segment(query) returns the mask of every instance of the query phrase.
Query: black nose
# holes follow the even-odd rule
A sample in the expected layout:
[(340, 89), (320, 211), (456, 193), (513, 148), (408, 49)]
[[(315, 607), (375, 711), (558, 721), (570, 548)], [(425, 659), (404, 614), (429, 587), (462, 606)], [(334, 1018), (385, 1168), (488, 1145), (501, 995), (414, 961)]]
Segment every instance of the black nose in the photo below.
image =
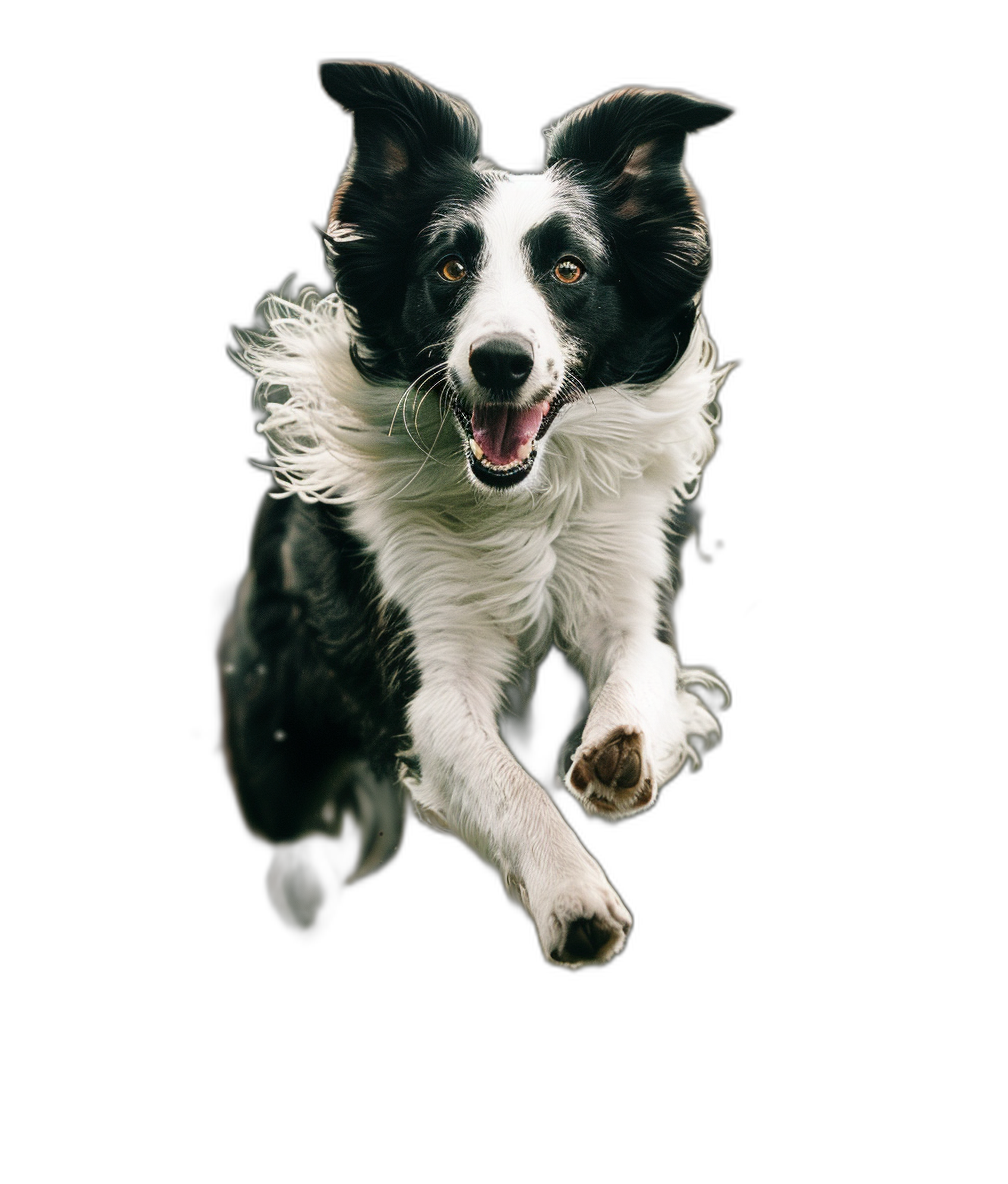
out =
[(520, 336), (498, 334), (483, 337), (474, 342), (470, 350), (469, 361), (473, 373), (481, 386), (494, 391), (513, 391), (523, 384), (531, 372), (534, 360), (531, 343)]

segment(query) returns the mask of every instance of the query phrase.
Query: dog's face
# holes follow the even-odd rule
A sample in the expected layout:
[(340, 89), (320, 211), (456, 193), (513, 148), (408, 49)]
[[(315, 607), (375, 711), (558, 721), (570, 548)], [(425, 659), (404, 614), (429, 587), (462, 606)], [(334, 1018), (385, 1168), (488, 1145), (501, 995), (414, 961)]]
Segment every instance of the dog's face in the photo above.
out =
[(707, 229), (698, 200), (681, 168), (686, 133), (726, 118), (729, 109), (674, 92), (631, 90), (616, 92), (568, 115), (550, 131), (547, 167), (540, 175), (509, 175), (478, 159), (479, 127), (470, 108), (395, 68), (361, 63), (328, 63), (321, 68), (326, 92), (355, 114), (354, 149), (330, 211), (327, 243), (338, 290), (352, 314), (359, 367), (367, 373), (439, 390), (461, 431), (470, 474), (480, 485), (506, 489), (522, 483), (534, 469), (537, 445), (565, 405), (600, 384), (652, 382), (672, 367), (688, 343), (710, 257)]
[(516, 176), (489, 170), (481, 175), (485, 190), (469, 207), (438, 209), (421, 236), (425, 248), (406, 296), (407, 313), (444, 342), (438, 354), (450, 392), (449, 402), (465, 439), (470, 472), (481, 483), (504, 488), (523, 482), (534, 466), (537, 441), (544, 437), (560, 408), (582, 390), (584, 366), (607, 314), (615, 315), (614, 294), (602, 232), (575, 186), (556, 174)]

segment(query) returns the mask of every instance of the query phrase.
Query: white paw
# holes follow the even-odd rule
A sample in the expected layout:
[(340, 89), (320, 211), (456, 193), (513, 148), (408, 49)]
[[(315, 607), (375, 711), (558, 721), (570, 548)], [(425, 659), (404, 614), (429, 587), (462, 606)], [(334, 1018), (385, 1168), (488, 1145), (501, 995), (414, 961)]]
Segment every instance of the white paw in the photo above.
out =
[(632, 925), (632, 916), (599, 869), (584, 878), (563, 883), (556, 888), (547, 902), (534, 913), (543, 950), (550, 960), (573, 968), (589, 963), (601, 963), (609, 960), (623, 948)]
[(670, 721), (670, 728), (662, 743), (656, 746), (657, 781), (659, 786), (663, 785), (679, 772), (688, 759), (696, 770), (702, 764), (700, 754), (691, 742), (694, 737), (703, 741), (705, 747), (711, 747), (721, 736), (720, 724), (704, 703), (686, 688), (691, 685), (700, 685), (721, 691), (726, 708), (730, 703), (730, 695), (726, 686), (715, 675), (700, 669), (683, 669), (680, 674), (674, 719)]
[(316, 924), (339, 893), (342, 877), (338, 876), (326, 839), (310, 838), (276, 848), (267, 875), (267, 892), (280, 917), (290, 926), (304, 930)]

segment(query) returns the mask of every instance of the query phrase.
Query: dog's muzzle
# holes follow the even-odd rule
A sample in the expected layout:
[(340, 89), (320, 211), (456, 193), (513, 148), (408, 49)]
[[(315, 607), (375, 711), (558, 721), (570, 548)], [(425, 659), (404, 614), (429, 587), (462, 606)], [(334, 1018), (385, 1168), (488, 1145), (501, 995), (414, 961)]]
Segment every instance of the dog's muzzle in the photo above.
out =
[(550, 425), (558, 407), (552, 393), (530, 404), (520, 396), (535, 363), (532, 342), (517, 334), (496, 333), (478, 337), (469, 348), (469, 368), (480, 390), (470, 410), (458, 397), (451, 401), (468, 447), (469, 466), (477, 480), (498, 489), (524, 481), (535, 462), (535, 447)]

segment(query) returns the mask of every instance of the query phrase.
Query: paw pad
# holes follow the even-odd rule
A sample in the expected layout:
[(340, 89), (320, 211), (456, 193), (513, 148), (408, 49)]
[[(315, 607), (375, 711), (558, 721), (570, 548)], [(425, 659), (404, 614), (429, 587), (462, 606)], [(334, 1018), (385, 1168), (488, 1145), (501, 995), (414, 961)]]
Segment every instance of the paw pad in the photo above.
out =
[(585, 752), (575, 762), (569, 774), (570, 786), (585, 795), (585, 804), (603, 813), (623, 812), (641, 808), (649, 803), (653, 795), (652, 778), (646, 775), (641, 733), (619, 730), (610, 734), (603, 743)]
[(612, 926), (604, 923), (597, 917), (582, 917), (572, 922), (565, 933), (562, 944), (549, 953), (553, 961), (564, 963), (583, 963), (595, 961), (608, 944), (613, 943), (617, 940), (618, 934)]

